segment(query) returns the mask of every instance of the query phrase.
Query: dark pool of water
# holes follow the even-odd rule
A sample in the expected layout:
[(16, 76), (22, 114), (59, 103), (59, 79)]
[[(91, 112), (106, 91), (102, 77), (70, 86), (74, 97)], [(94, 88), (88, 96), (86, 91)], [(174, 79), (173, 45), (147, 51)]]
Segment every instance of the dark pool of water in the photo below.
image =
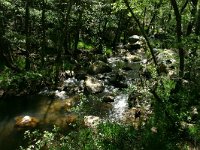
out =
[[(64, 100), (62, 100), (52, 99), (46, 96), (36, 95), (38, 96), (17, 97), (1, 100), (0, 98), (0, 150), (13, 150), (17, 149), (20, 145), (24, 145), (23, 136), (25, 129), (21, 130), (18, 130), (15, 126), (15, 118), (18, 116), (29, 116), (38, 118), (40, 121), (38, 128), (43, 130), (50, 129), (54, 124), (61, 127), (66, 127), (63, 123), (66, 118), (66, 116), (73, 113), (73, 112), (68, 111), (62, 109), (63, 105), (69, 100), (70, 102), (71, 98)], [(107, 107), (105, 103), (101, 105), (100, 101), (97, 103), (90, 100), (84, 104), (85, 106), (78, 115), (97, 115), (101, 117), (107, 115), (110, 108), (111, 107)]]
[(0, 150), (15, 150), (19, 145), (23, 145), (23, 134), (25, 130), (18, 130), (15, 126), (15, 118), (18, 116), (25, 116), (27, 115), (35, 117), (40, 119), (45, 116), (45, 111), (52, 100), (50, 98), (43, 96), (29, 96), (27, 97), (15, 97), (7, 99), (0, 100)]

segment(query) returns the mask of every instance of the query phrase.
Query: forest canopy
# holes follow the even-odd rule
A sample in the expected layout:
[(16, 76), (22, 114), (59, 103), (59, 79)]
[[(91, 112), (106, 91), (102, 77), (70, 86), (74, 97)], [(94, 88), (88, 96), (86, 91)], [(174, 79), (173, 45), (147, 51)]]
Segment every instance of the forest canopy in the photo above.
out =
[[(63, 78), (62, 73), (68, 70), (73, 71), (81, 78), (81, 70), (87, 70), (89, 66), (99, 59), (103, 61), (110, 57), (115, 56), (121, 48), (126, 50), (143, 48), (147, 63), (140, 74), (146, 80), (150, 81), (143, 85), (153, 97), (151, 103), (153, 112), (151, 124), (160, 130), (160, 137), (166, 140), (163, 135), (165, 134), (175, 138), (171, 139), (167, 138), (171, 142), (175, 139), (182, 140), (181, 136), (187, 136), (186, 140), (196, 146), (200, 143), (199, 131), (200, 125), (199, 118), (199, 114), (194, 117), (194, 114), (190, 113), (192, 108), (199, 110), (200, 84), (199, 78), (200, 74), (200, 1), (198, 0), (125, 0), (20, 0), (0, 0), (0, 96), (22, 94), (34, 94), (47, 87), (54, 89), (59, 86), (60, 82)], [(170, 50), (177, 61), (175, 68), (175, 77), (168, 76), (169, 70), (166, 70), (166, 63), (159, 62), (159, 50), (167, 54)], [(131, 45), (131, 38), (142, 39), (143, 44)], [(181, 128), (182, 121), (192, 125), (185, 129)], [(124, 77), (116, 77), (118, 82)], [(167, 63), (173, 63), (169, 59)], [(173, 133), (177, 133), (176, 137)]]

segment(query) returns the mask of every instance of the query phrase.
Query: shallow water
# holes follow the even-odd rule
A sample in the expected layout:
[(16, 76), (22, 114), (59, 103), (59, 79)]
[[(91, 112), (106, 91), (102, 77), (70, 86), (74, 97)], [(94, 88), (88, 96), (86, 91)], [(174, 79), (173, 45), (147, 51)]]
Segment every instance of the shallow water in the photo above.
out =
[[(19, 116), (30, 116), (39, 119), (39, 125), (34, 129), (38, 129), (47, 130), (52, 129), (53, 125), (59, 126), (60, 128), (68, 130), (68, 127), (66, 122), (66, 118), (74, 114), (80, 116), (91, 115), (103, 117), (107, 117), (112, 106), (111, 104), (104, 103), (90, 99), (83, 104), (86, 106), (82, 106), (82, 110), (78, 114), (71, 111), (70, 107), (72, 106), (68, 107), (68, 103), (72, 102), (73, 97), (65, 99), (53, 99), (45, 96), (35, 95), (37, 96), (16, 97), (4, 100), (0, 100), (0, 150), (14, 150), (21, 145), (24, 145), (23, 140), (23, 134), (25, 129), (20, 130), (15, 127), (15, 118)], [(75, 103), (74, 107), (80, 103)]]
[(109, 117), (110, 117), (110, 119), (115, 121), (118, 120), (123, 120), (124, 114), (123, 116), (124, 112), (128, 109), (128, 101), (127, 103), (128, 99), (128, 95), (124, 94), (121, 94), (117, 96), (116, 97), (112, 105), (113, 105), (113, 107)]
[(15, 127), (15, 118), (19, 116), (30, 116), (39, 119), (40, 123), (38, 127), (41, 128), (47, 128), (51, 126), (53, 124), (61, 125), (61, 122), (58, 122), (68, 114), (67, 110), (65, 111), (61, 111), (62, 109), (63, 103), (67, 101), (66, 99), (65, 101), (59, 100), (54, 100), (50, 98), (45, 96), (41, 96), (37, 95), (38, 96), (19, 97), (15, 97), (3, 100), (0, 100), (0, 150), (13, 150), (20, 145), (22, 145), (23, 133), (26, 130), (20, 130)]
[[(25, 130), (18, 130), (15, 126), (15, 118), (19, 116), (27, 116), (36, 117), (40, 122), (38, 128), (43, 129), (43, 130), (48, 129), (54, 125), (60, 126), (62, 128), (66, 128), (66, 119), (69, 114), (73, 114), (65, 105), (68, 101), (70, 102), (72, 98), (64, 99), (66, 100), (58, 99), (52, 99), (46, 96), (35, 95), (37, 96), (17, 97), (4, 100), (0, 100), (0, 150), (14, 150), (21, 145), (23, 145), (23, 134)], [(92, 97), (87, 99), (82, 107), (82, 109), (78, 115), (82, 116), (91, 115), (98, 116), (101, 118), (113, 120), (119, 120), (123, 118), (123, 113), (127, 107), (127, 102), (128, 96), (123, 94), (115, 96), (115, 101), (112, 103), (104, 103), (100, 101), (94, 100)], [(117, 89), (112, 89), (115, 90)]]
[[(0, 100), (0, 150), (15, 150), (19, 145), (23, 145), (23, 136), (24, 130), (17, 130), (15, 126), (15, 118), (19, 116), (27, 116), (36, 117), (39, 121), (39, 128), (44, 130), (56, 125), (66, 129), (66, 117), (73, 113), (70, 108), (73, 107), (74, 109), (77, 105), (81, 105), (81, 103), (73, 103), (71, 107), (71, 103), (72, 97), (70, 97), (71, 93), (83, 93), (83, 82), (74, 78), (70, 78), (64, 81), (63, 87), (55, 91), (49, 91), (48, 89), (40, 93), (42, 94), (51, 95), (53, 92), (58, 99), (53, 99), (47, 96), (35, 95), (36, 96), (18, 97), (11, 98), (4, 100)], [(115, 72), (104, 74), (99, 75), (99, 79), (103, 80), (105, 87), (104, 92), (96, 96), (101, 99), (104, 94), (112, 95), (114, 92), (114, 102), (107, 103), (97, 100), (93, 97), (88, 97), (82, 105), (82, 109), (75, 115), (81, 116), (85, 116), (89, 115), (98, 116), (104, 119), (109, 119), (113, 121), (118, 121), (123, 120), (123, 116), (124, 112), (128, 109), (128, 94), (124, 94), (120, 89), (113, 86), (109, 84), (109, 80), (112, 75), (119, 71), (119, 67), (127, 66), (132, 69), (124, 71), (121, 70), (125, 77), (124, 83), (127, 83), (128, 86), (134, 83), (136, 78), (138, 78), (138, 72), (140, 65), (139, 63), (129, 63), (122, 61), (120, 57), (113, 57), (108, 59), (108, 62), (112, 67)], [(68, 87), (65, 92), (61, 89), (64, 87)]]

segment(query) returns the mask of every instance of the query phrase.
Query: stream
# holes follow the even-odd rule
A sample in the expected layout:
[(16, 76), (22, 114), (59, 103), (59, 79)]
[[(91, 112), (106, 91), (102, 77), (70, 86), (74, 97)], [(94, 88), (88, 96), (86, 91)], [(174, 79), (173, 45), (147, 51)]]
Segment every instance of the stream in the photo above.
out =
[[(100, 73), (93, 76), (102, 81), (104, 86), (104, 90), (100, 93), (97, 94), (100, 98), (106, 95), (113, 95), (113, 102), (104, 102), (95, 100), (91, 97), (86, 99), (84, 105), (88, 105), (83, 109), (75, 112), (72, 110), (82, 103), (76, 100), (77, 95), (84, 92), (83, 87), (83, 80), (79, 80), (74, 77), (70, 77), (64, 81), (65, 87), (71, 87), (69, 88), (77, 93), (74, 95), (69, 95), (65, 90), (58, 88), (58, 90), (52, 91), (46, 89), (40, 92), (40, 94), (31, 96), (9, 98), (9, 99), (0, 100), (0, 150), (13, 150), (20, 145), (23, 145), (22, 141), (23, 137), (24, 130), (20, 130), (15, 126), (16, 122), (16, 118), (20, 116), (30, 116), (39, 119), (39, 124), (36, 129), (38, 128), (43, 130), (47, 130), (51, 128), (54, 124), (62, 128), (66, 128), (66, 117), (69, 116), (72, 118), (78, 116), (86, 116), (88, 115), (99, 116), (100, 118), (114, 121), (118, 121), (123, 120), (124, 113), (128, 108), (128, 101), (129, 95), (123, 92), (124, 87), (128, 87), (134, 84), (139, 77), (138, 73), (140, 66), (140, 62), (130, 62), (124, 61), (124, 57), (112, 57), (108, 58), (107, 62), (112, 68), (112, 72), (106, 73)], [(117, 73), (121, 73), (120, 76), (124, 77), (122, 81), (118, 80), (119, 84), (116, 85), (112, 78)], [(54, 93), (55, 97), (49, 96), (49, 93)], [(127, 68), (129, 69), (122, 69)]]

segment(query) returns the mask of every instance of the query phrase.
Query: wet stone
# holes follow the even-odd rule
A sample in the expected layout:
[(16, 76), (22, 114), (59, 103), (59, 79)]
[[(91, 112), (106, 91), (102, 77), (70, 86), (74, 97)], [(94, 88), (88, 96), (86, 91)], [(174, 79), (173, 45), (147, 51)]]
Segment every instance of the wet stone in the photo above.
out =
[(19, 116), (15, 118), (16, 124), (15, 122), (15, 127), (19, 129), (28, 128), (33, 128), (37, 126), (39, 122), (39, 120), (37, 118), (29, 116)]
[(92, 74), (96, 74), (103, 73), (111, 72), (112, 70), (112, 69), (109, 65), (102, 61), (96, 61), (98, 62), (93, 62), (95, 63), (91, 64), (89, 68), (90, 68), (89, 72)]
[(113, 96), (108, 95), (108, 96), (103, 97), (103, 102), (114, 102), (115, 97)]
[(128, 39), (131, 44), (133, 44), (140, 40), (140, 36), (136, 35), (133, 35), (128, 38)]
[(104, 89), (103, 81), (101, 81), (93, 77), (89, 76), (87, 76), (87, 79), (85, 81), (85, 88), (87, 92), (95, 94), (93, 93), (99, 93), (103, 91)]

